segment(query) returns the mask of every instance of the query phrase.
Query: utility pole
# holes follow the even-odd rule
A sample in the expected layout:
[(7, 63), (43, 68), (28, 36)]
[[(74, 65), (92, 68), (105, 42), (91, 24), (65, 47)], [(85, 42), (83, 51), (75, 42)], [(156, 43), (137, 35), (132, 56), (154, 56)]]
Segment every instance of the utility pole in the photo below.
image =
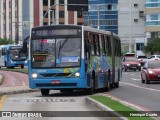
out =
[[(71, 9), (77, 9), (75, 11), (79, 11), (77, 10), (78, 8), (83, 7), (87, 7), (85, 8), (81, 8), (85, 10), (88, 9), (88, 4), (54, 4), (50, 6), (44, 15), (43, 18), (44, 20), (45, 16), (49, 13), (48, 12), (52, 11), (52, 24), (55, 24), (55, 11), (54, 7), (58, 5), (58, 6), (62, 5), (64, 5), (62, 6), (67, 5), (68, 8), (66, 9), (70, 10), (74, 11), (74, 10)], [(74, 6), (74, 8), (69, 8), (72, 6)], [(73, 2), (73, 1), (69, 1), (72, 2)], [(76, 1), (74, 1), (74, 2), (75, 2)], [(76, 6), (76, 7), (75, 8), (75, 6)]]
[(132, 0), (130, 0), (130, 32), (129, 45), (129, 51), (131, 54), (132, 50)]
[(98, 13), (97, 17), (98, 15), (98, 25), (97, 29), (100, 29), (100, 5), (98, 3), (97, 7), (97, 11)]

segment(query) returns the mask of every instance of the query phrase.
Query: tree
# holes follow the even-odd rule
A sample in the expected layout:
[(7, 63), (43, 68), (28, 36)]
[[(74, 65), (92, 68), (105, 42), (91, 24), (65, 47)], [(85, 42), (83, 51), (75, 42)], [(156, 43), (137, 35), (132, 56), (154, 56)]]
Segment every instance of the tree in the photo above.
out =
[(144, 52), (151, 52), (152, 53), (156, 52), (160, 52), (160, 38), (156, 38), (152, 39), (149, 43), (148, 41), (147, 45), (144, 46)]
[(15, 42), (11, 40), (6, 38), (0, 38), (0, 45), (2, 45), (13, 44)]

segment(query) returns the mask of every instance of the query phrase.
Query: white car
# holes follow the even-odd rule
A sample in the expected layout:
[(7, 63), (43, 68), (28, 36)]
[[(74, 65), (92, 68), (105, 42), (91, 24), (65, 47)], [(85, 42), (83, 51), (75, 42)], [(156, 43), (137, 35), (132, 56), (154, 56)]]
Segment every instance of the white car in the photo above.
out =
[(160, 55), (152, 55), (147, 59), (160, 59)]

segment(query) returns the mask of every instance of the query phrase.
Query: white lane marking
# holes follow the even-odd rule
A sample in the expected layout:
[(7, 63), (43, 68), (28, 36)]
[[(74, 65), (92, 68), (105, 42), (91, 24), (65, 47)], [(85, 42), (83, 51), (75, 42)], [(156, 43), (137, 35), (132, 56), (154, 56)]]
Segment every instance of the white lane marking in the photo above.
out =
[(160, 92), (160, 90), (156, 89), (149, 88), (138, 86), (133, 84), (121, 82), (120, 83), (124, 84), (135, 87), (148, 90), (159, 92)]
[(130, 78), (135, 81), (140, 81), (141, 79)]
[(130, 75), (134, 75), (136, 74), (132, 74)]

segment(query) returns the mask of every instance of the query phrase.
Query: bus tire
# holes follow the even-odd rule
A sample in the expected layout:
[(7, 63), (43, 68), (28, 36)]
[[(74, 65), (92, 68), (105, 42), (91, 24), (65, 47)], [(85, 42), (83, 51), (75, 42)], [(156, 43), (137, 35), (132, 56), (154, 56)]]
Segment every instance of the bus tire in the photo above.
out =
[(44, 97), (45, 96), (49, 95), (49, 91), (51, 90), (47, 89), (41, 89), (41, 93)]
[(115, 83), (114, 82), (114, 87), (117, 88), (119, 87), (119, 81)]
[(7, 67), (6, 60), (5, 62), (5, 67)]
[(66, 90), (67, 93), (73, 93), (73, 89), (68, 89), (70, 90)]
[(61, 89), (60, 91), (61, 93), (65, 93), (67, 91), (65, 89)]
[(114, 82), (114, 87), (117, 88), (119, 87), (120, 75), (120, 70), (118, 68), (118, 80), (115, 84)]
[(111, 85), (108, 79), (107, 84), (106, 91), (109, 92), (111, 88)]
[(24, 69), (24, 65), (21, 65), (21, 69)]
[(90, 95), (94, 94), (95, 89), (94, 84), (94, 80), (92, 78), (91, 84), (91, 88), (87, 89), (86, 88), (86, 92), (89, 96)]
[(110, 91), (111, 88), (113, 88), (113, 84), (110, 83), (111, 75), (110, 71), (109, 69), (108, 73), (107, 77), (108, 75), (107, 80), (106, 90), (107, 92)]

